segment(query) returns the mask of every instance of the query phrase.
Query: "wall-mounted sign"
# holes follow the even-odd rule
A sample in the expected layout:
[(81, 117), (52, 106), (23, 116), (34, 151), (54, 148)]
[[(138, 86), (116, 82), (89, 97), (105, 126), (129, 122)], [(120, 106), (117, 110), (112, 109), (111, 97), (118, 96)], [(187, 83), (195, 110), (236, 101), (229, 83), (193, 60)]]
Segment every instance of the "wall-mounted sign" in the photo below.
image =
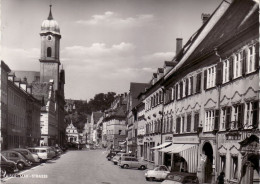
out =
[(172, 136), (166, 136), (165, 138), (165, 142), (173, 141), (171, 140), (173, 139)]
[(198, 137), (193, 136), (191, 137), (174, 137), (173, 142), (174, 143), (199, 143), (199, 141)]

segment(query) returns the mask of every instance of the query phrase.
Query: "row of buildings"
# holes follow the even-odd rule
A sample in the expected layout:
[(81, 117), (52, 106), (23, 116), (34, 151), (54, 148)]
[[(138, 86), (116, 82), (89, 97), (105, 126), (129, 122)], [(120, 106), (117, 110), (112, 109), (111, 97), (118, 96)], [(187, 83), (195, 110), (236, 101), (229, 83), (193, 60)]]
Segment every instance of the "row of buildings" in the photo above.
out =
[(259, 133), (259, 20), (259, 3), (249, 0), (224, 0), (211, 15), (202, 14), (203, 23), (197, 32), (193, 34), (186, 44), (182, 47), (182, 39), (177, 38), (176, 55), (171, 61), (165, 61), (163, 66), (153, 74), (149, 83), (131, 83), (129, 93), (125, 96), (120, 96), (104, 114), (102, 122), (95, 129), (102, 135), (95, 141), (111, 148), (119, 149), (123, 148), (148, 162), (156, 165), (163, 164), (167, 166), (173, 171), (196, 173), (201, 183), (213, 183), (221, 172), (225, 172), (225, 182), (230, 183), (250, 183), (259, 182)]
[(50, 9), (49, 15), (47, 19), (43, 21), (40, 34), (41, 38), (41, 46), (40, 71), (12, 71), (5, 62), (1, 61), (1, 109), (0, 113), (1, 121), (1, 149), (7, 149), (17, 147), (22, 147), (44, 145), (53, 145), (55, 144), (64, 145), (65, 141), (65, 132), (66, 126), (64, 122), (64, 118), (65, 114), (64, 109), (65, 102), (64, 97), (65, 71), (60, 66), (61, 64), (59, 59), (60, 37), (61, 39), (60, 30), (57, 21), (54, 20)]

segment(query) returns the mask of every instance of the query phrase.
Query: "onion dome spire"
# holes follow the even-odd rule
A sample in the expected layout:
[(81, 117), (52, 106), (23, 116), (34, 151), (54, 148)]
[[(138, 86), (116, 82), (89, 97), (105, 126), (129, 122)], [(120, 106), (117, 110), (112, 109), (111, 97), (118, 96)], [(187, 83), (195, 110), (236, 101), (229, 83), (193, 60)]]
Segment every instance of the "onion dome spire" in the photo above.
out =
[(50, 5), (50, 10), (48, 18), (48, 20), (53, 20), (53, 18), (51, 10), (52, 5)]

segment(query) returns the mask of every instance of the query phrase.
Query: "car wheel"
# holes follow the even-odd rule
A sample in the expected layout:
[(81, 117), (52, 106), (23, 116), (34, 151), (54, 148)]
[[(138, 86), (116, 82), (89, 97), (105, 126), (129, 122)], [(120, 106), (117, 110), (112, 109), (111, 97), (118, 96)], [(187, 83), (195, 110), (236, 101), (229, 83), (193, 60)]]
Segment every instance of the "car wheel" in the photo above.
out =
[(17, 163), (17, 168), (20, 170), (24, 169), (24, 163), (20, 162)]
[(140, 167), (141, 170), (145, 170), (147, 168), (143, 165), (141, 166)]
[(146, 180), (149, 181), (153, 181), (155, 179), (151, 177), (146, 177)]
[(128, 169), (129, 167), (130, 166), (126, 164), (122, 166), (124, 167), (122, 168)]
[(2, 178), (6, 177), (7, 171), (5, 168), (1, 168), (1, 178)]
[(115, 163), (114, 161), (114, 165), (117, 165), (116, 161)]

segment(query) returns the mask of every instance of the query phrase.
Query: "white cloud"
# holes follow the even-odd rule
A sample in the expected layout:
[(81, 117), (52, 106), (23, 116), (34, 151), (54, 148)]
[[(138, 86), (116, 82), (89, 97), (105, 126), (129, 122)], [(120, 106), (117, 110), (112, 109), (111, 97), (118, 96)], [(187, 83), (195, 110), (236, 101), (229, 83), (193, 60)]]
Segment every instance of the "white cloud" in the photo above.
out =
[(2, 47), (2, 58), (7, 65), (12, 69), (10, 70), (39, 70), (40, 48), (32, 48), (24, 49), (16, 48)]
[(153, 61), (161, 61), (172, 60), (175, 55), (175, 52), (155, 52), (157, 53), (153, 53), (149, 55), (146, 55), (142, 57), (144, 61), (150, 62)]
[(103, 26), (118, 26), (122, 27), (127, 26), (140, 26), (146, 23), (150, 23), (154, 20), (154, 16), (151, 14), (146, 14), (138, 15), (134, 17), (121, 18), (119, 15), (113, 12), (109, 11), (108, 11), (101, 15), (93, 15), (91, 19), (87, 20), (80, 20), (76, 21), (76, 23), (90, 26), (102, 25)]

